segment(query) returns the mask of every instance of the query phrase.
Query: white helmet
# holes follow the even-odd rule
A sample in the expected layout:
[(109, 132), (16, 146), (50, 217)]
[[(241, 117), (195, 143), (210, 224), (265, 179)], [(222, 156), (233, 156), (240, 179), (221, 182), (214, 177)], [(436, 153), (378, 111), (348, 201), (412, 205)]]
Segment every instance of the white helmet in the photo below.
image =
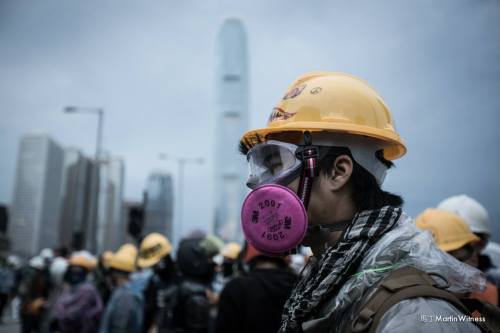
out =
[(464, 219), (474, 233), (480, 233), (489, 235), (491, 234), (490, 227), (490, 219), (487, 210), (478, 202), (474, 199), (464, 194), (450, 197), (442, 201), (436, 208), (449, 211), (458, 215)]
[(40, 256), (36, 256), (32, 258), (31, 258), (29, 262), (29, 266), (34, 268), (36, 269), (40, 269), (40, 270), (45, 268), (45, 260)]
[(57, 285), (61, 283), (64, 275), (68, 266), (68, 264), (67, 260), (61, 257), (56, 257), (53, 261), (49, 269), (50, 274), (52, 281), (53, 282)]
[(14, 255), (9, 255), (7, 258), (7, 263), (16, 269), (20, 268), (22, 263), (20, 258), (18, 256)]
[(45, 260), (52, 260), (54, 257), (54, 253), (52, 249), (48, 248), (43, 248), (45, 249), (42, 249), (39, 255)]

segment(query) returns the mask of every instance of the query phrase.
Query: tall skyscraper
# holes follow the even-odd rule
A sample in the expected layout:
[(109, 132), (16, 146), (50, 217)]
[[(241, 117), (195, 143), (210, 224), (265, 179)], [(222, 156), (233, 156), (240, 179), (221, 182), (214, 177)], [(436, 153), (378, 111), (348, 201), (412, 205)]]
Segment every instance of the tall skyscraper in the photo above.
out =
[(60, 196), (63, 161), (63, 149), (47, 135), (41, 134), (30, 134), (22, 137), (20, 144), (16, 170), (16, 175), (9, 230), (13, 252), (25, 256), (33, 255), (43, 248), (48, 247), (55, 247), (59, 245), (59, 230)]
[(101, 253), (107, 250), (116, 250), (123, 241), (123, 231), (126, 227), (123, 215), (123, 201), (124, 179), (125, 168), (124, 161), (120, 158), (112, 157), (102, 158), (99, 162), (99, 187), (98, 200), (97, 223), (97, 229), (95, 234), (97, 247), (95, 252)]
[(241, 135), (248, 127), (248, 79), (247, 46), (245, 30), (241, 22), (236, 19), (228, 19), (223, 24), (218, 36), (217, 45), (216, 85), (217, 89), (217, 119), (215, 167), (216, 178), (215, 185), (216, 206), (214, 232), (225, 240), (238, 240), (242, 239), (240, 224), (240, 215), (241, 205), (247, 192), (245, 186), (247, 166), (244, 159), (238, 151), (238, 143)]
[(146, 186), (144, 207), (145, 215), (145, 223), (143, 233), (145, 235), (152, 232), (157, 232), (166, 236), (171, 241), (173, 241), (172, 227), (173, 211), (173, 189), (172, 178), (169, 174), (158, 172), (153, 172), (148, 178), (147, 184)]
[(60, 244), (77, 250), (82, 249), (85, 245), (86, 233), (89, 216), (89, 208), (91, 176), (92, 161), (75, 148), (67, 148), (64, 153), (62, 185), (62, 203), (60, 223)]
[(10, 250), (10, 242), (9, 238), (7, 234), (9, 217), (8, 208), (6, 205), (0, 204), (0, 257), (6, 257), (8, 253)]

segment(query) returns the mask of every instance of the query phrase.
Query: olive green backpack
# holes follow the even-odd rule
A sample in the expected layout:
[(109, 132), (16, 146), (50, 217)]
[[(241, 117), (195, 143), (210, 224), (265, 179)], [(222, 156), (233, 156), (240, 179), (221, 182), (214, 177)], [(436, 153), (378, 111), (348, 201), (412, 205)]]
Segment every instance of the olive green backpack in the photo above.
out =
[[(413, 267), (407, 266), (393, 271), (384, 278), (374, 292), (359, 310), (357, 315), (349, 327), (349, 333), (374, 333), (380, 321), (385, 313), (394, 305), (404, 300), (419, 297), (437, 298), (448, 302), (454, 306), (464, 314), (473, 317), (484, 317), (485, 321), (473, 321), (483, 332), (500, 332), (500, 308), (483, 301), (468, 298), (464, 298), (443, 289), (449, 286), (447, 280), (439, 274), (424, 272)], [(437, 275), (446, 282), (444, 286), (439, 285), (430, 275)]]

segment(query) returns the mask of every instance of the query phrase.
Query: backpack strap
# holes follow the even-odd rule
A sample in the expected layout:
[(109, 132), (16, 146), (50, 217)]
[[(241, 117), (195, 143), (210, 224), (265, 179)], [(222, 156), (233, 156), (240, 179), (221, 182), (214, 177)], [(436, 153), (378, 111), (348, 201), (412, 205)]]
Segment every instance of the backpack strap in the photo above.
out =
[(350, 328), (351, 332), (365, 332), (374, 333), (380, 321), (385, 313), (394, 305), (404, 300), (419, 297), (430, 297), (444, 300), (456, 307), (457, 309), (465, 314), (470, 314), (470, 312), (458, 298), (450, 292), (442, 289), (449, 287), (447, 280), (443, 277), (437, 274), (433, 273), (444, 281), (445, 285), (441, 286), (427, 273), (410, 266), (406, 266), (395, 270), (388, 274), (382, 281), (375, 291), (361, 308), (358, 315), (352, 323)]

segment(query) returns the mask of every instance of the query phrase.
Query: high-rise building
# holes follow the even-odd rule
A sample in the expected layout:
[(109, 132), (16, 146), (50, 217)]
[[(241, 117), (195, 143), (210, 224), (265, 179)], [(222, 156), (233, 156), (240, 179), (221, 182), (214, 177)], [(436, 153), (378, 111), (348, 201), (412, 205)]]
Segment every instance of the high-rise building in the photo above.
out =
[(153, 172), (148, 178), (146, 187), (144, 204), (145, 218), (145, 222), (143, 231), (143, 235), (153, 232), (157, 232), (166, 236), (169, 240), (173, 241), (172, 227), (173, 211), (173, 187), (172, 178), (169, 174), (158, 172)]
[(41, 134), (30, 134), (22, 137), (20, 144), (16, 170), (16, 175), (9, 230), (13, 252), (25, 256), (33, 255), (43, 248), (48, 247), (55, 247), (59, 245), (59, 230), (60, 196), (63, 162), (63, 149), (47, 135)]
[(218, 36), (217, 47), (216, 83), (217, 91), (217, 116), (215, 168), (216, 206), (214, 232), (225, 240), (241, 240), (240, 215), (241, 206), (247, 192), (245, 185), (247, 167), (244, 158), (239, 154), (237, 144), (241, 135), (248, 127), (248, 79), (247, 46), (245, 30), (241, 21), (234, 19), (228, 19), (223, 24)]
[(126, 229), (123, 213), (123, 202), (124, 180), (125, 167), (123, 159), (114, 157), (104, 157), (99, 162), (99, 185), (98, 200), (97, 223), (97, 229), (95, 234), (97, 247), (95, 252), (101, 253), (107, 250), (116, 250), (124, 241), (123, 237), (124, 235), (123, 229)]
[(67, 148), (64, 155), (62, 185), (62, 203), (60, 223), (60, 244), (69, 248), (77, 250), (84, 248), (85, 244), (87, 225), (89, 217), (89, 208), (92, 161), (81, 153), (78, 149), (72, 148)]
[(7, 254), (10, 250), (10, 243), (9, 239), (7, 235), (8, 223), (8, 208), (6, 205), (0, 204), (0, 257), (6, 257)]

